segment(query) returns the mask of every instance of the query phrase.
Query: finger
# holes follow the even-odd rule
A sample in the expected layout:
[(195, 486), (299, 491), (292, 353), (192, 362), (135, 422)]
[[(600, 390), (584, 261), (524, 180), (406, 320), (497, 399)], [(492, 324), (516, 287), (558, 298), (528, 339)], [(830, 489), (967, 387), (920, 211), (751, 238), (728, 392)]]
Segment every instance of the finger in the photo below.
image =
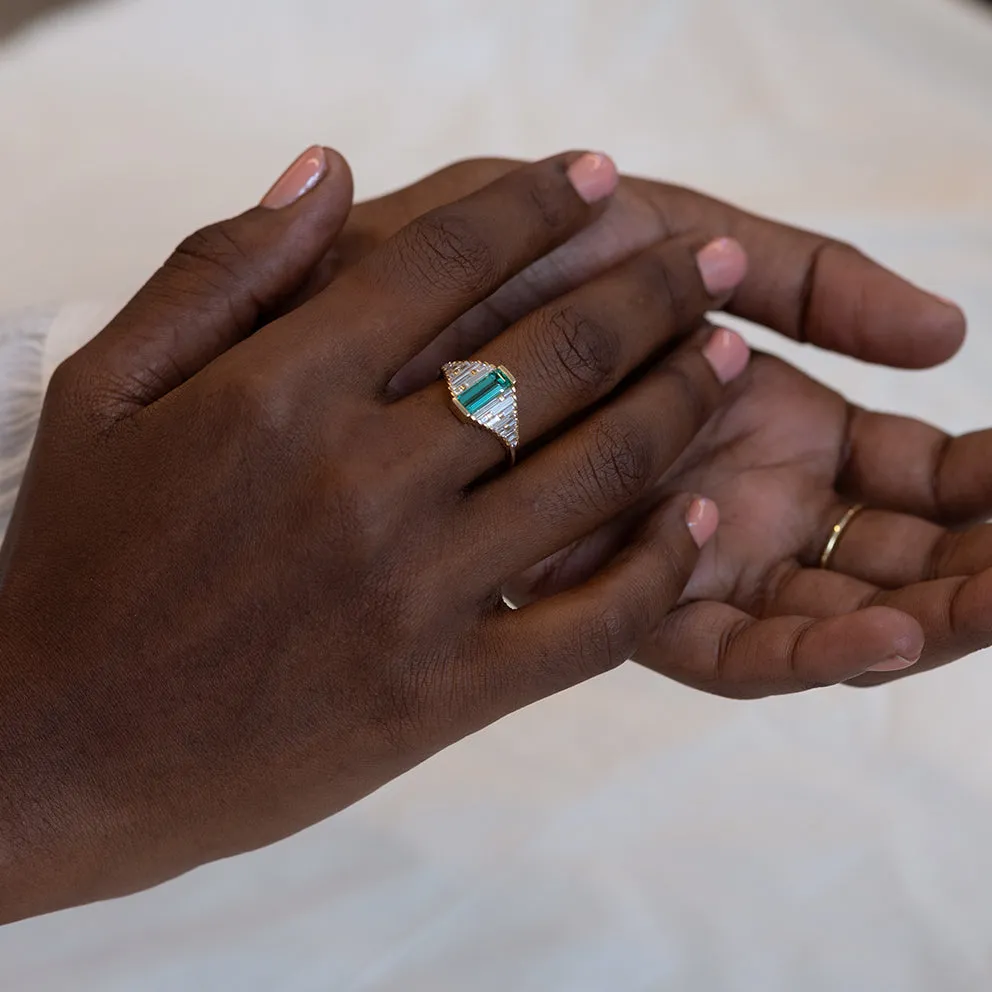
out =
[(521, 607), (567, 590), (586, 581), (627, 544), (643, 520), (645, 508), (635, 507), (616, 516), (600, 527), (571, 544), (557, 551), (513, 576), (504, 585), (503, 594), (506, 601), (514, 607)]
[(482, 532), (512, 535), (513, 540), (495, 541), (490, 553), (476, 568), (481, 581), (503, 583), (514, 575), (573, 542), (644, 499), (717, 408), (726, 382), (736, 377), (747, 366), (748, 350), (742, 339), (731, 331), (717, 330), (701, 350), (695, 342), (682, 346), (673, 356), (654, 366), (639, 382), (510, 471), (474, 491), (464, 514), (465, 537), (460, 546), (471, 549), (470, 534)]
[[(604, 155), (571, 153), (519, 168), (460, 201), (437, 208), (415, 220), (335, 282), (331, 288), (298, 312), (307, 317), (309, 336), (335, 346), (335, 359), (362, 370), (362, 379), (374, 392), (381, 392), (395, 372), (443, 328), (537, 258), (571, 236), (596, 215), (595, 205), (612, 195), (618, 180), (614, 164)], [(304, 339), (291, 345), (310, 364), (314, 358)], [(327, 326), (352, 328), (348, 333), (326, 334)]]
[[(708, 236), (728, 234), (739, 240), (752, 263), (747, 276), (727, 310), (799, 340), (875, 362), (902, 367), (926, 367), (945, 361), (957, 351), (964, 337), (965, 320), (958, 307), (916, 287), (850, 247), (826, 237), (761, 218), (693, 191), (651, 181), (625, 178), (602, 217), (570, 241), (539, 260), (473, 310), (457, 320), (403, 373), (395, 388), (408, 392), (427, 383), (441, 363), (475, 350), (530, 310), (576, 287), (660, 239), (689, 234)], [(460, 163), (400, 194), (415, 204), (429, 199), (439, 181), (444, 195), (458, 195), (483, 175), (490, 177), (515, 165), (510, 161)]]
[[(677, 602), (695, 566), (699, 552), (716, 530), (719, 515), (715, 504), (700, 497), (674, 497), (645, 520), (641, 529), (615, 559), (586, 583), (516, 611), (501, 614), (495, 623), (493, 652), (501, 659), (497, 672), (480, 673), (485, 695), (497, 697), (508, 712), (616, 667), (632, 656)], [(499, 678), (499, 689), (494, 691), (493, 678)]]
[[(695, 688), (733, 698), (756, 698), (849, 681), (878, 665), (893, 667), (919, 656), (923, 635), (918, 623), (899, 611), (877, 608), (823, 621), (797, 615), (760, 620), (729, 605), (704, 602), (689, 604), (672, 613), (634, 657), (639, 663)], [(616, 518), (599, 530), (510, 581), (504, 590), (508, 600), (516, 605), (531, 603), (579, 583), (628, 540), (632, 519)]]
[(877, 607), (846, 615), (818, 620), (800, 616), (781, 616), (761, 621), (728, 605), (702, 601), (683, 606), (663, 619), (657, 630), (636, 655), (637, 662), (695, 688), (734, 698), (756, 698), (800, 691), (845, 682), (874, 668), (907, 669), (924, 649), (924, 634), (915, 619), (897, 610)]
[[(723, 301), (744, 276), (747, 261), (738, 244), (721, 239), (702, 247), (685, 238), (659, 244), (582, 288), (524, 318), (471, 359), (509, 369), (516, 378), (515, 397), (495, 392), (492, 399), (472, 412), (485, 423), (497, 428), (517, 417), (517, 443), (525, 447), (611, 393), (632, 372), (674, 340), (700, 327), (706, 312)], [(506, 457), (497, 435), (463, 423), (451, 415), (446, 383), (438, 383), (434, 388), (398, 405), (396, 414), (416, 423), (415, 434), (438, 439), (424, 467), (434, 476), (446, 469), (460, 489)], [(473, 383), (486, 376), (485, 367), (461, 366), (466, 384), (459, 396), (473, 396)]]
[(254, 330), (270, 311), (298, 287), (336, 236), (351, 207), (352, 185), (350, 170), (343, 158), (333, 150), (313, 147), (301, 156), (266, 196), (262, 205), (236, 218), (203, 229), (186, 240), (109, 326), (78, 354), (73, 362), (88, 369), (87, 381), (98, 379), (101, 399), (113, 398), (112, 416), (124, 415), (163, 397)]
[(930, 670), (960, 659), (992, 645), (992, 569), (971, 576), (940, 579), (880, 593), (877, 602), (908, 613), (918, 620), (925, 631), (927, 644), (922, 659), (911, 671), (866, 677), (853, 684), (868, 686), (891, 680), (902, 675)]
[(727, 234), (739, 240), (751, 261), (749, 273), (727, 310), (795, 339), (872, 362), (908, 368), (925, 368), (946, 360), (958, 350), (964, 338), (965, 320), (959, 308), (910, 284), (852, 247), (825, 236), (775, 223), (689, 190), (642, 180), (631, 180), (630, 185), (655, 206), (667, 237), (690, 230)]
[(992, 513), (992, 429), (953, 438), (932, 426), (910, 418), (876, 413), (851, 406), (848, 431), (849, 456), (839, 478), (839, 487), (855, 501), (912, 514), (947, 524), (954, 524), (989, 518)]
[[(783, 576), (770, 590), (765, 604), (765, 613), (770, 616), (800, 614), (815, 617), (839, 616), (874, 606), (885, 606), (913, 617), (924, 630), (926, 644), (922, 657), (912, 668), (913, 674), (937, 667), (987, 647), (992, 640), (992, 569), (972, 576), (944, 578), (892, 590), (882, 590), (856, 578), (818, 569), (797, 568)], [(883, 678), (873, 678), (862, 684), (874, 684), (896, 676), (891, 674)]]
[[(857, 515), (845, 530), (831, 557), (830, 570), (859, 578), (880, 588), (893, 589), (937, 578), (970, 575), (992, 566), (992, 525), (979, 525), (964, 531), (952, 531), (912, 515), (870, 509), (865, 509)], [(839, 504), (832, 512), (821, 531), (829, 532), (829, 520), (837, 521), (847, 508)]]

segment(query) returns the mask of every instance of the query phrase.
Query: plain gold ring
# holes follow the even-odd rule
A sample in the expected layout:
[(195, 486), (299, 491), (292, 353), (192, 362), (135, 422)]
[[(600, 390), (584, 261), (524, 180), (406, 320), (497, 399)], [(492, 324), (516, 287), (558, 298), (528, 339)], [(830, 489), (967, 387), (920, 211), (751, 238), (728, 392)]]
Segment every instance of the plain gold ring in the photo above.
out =
[(820, 557), (820, 569), (827, 569), (840, 540), (846, 530), (857, 516), (865, 509), (865, 504), (857, 504), (850, 507), (837, 523), (833, 527), (829, 538)]

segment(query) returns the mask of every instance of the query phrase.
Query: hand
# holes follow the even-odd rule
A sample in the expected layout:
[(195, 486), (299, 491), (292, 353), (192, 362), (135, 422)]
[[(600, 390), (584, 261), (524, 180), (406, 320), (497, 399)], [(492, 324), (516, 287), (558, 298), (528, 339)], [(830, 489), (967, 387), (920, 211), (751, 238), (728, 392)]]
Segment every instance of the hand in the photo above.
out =
[[(519, 707), (617, 665), (635, 651), (678, 600), (717, 519), (711, 501), (678, 494), (650, 513), (616, 558), (587, 583), (517, 612), (504, 607), (500, 591), (508, 578), (638, 504), (709, 417), (747, 361), (747, 346), (728, 330), (676, 347), (664, 362), (653, 358), (725, 300), (705, 286), (694, 239), (671, 239), (516, 323), (480, 352), (518, 375), (522, 442), (558, 435), (511, 472), (497, 472), (505, 453), (494, 435), (454, 417), (446, 388), (437, 381), (398, 400), (386, 394), (394, 373), (460, 315), (593, 219), (617, 181), (608, 159), (570, 155), (514, 170), (459, 202), (430, 211), (381, 244), (308, 304), (267, 325), (263, 315), (280, 308), (331, 243), (351, 202), (347, 165), (331, 152), (313, 150), (279, 183), (261, 208), (190, 238), (111, 325), (56, 372), (3, 551), (0, 619), (0, 921), (130, 892), (209, 861), (274, 841), (340, 809), (448, 744)], [(614, 390), (637, 367), (637, 383)]]
[[(658, 486), (659, 495), (671, 486), (705, 493), (721, 507), (721, 530), (704, 551), (685, 595), (686, 605), (668, 615), (636, 657), (640, 662), (692, 686), (728, 696), (755, 697), (848, 680), (857, 685), (874, 685), (953, 661), (992, 644), (992, 527), (984, 523), (958, 529), (972, 521), (987, 519), (992, 508), (992, 430), (955, 439), (919, 421), (858, 409), (836, 393), (775, 357), (754, 354), (748, 370), (732, 386), (727, 404), (690, 445), (679, 465)], [(511, 591), (516, 602), (531, 602), (579, 583), (621, 546), (640, 515), (633, 511), (517, 578)], [(912, 616), (921, 623), (927, 644), (918, 663), (920, 645), (907, 647), (905, 660), (894, 657), (873, 673), (852, 679), (848, 661), (857, 648), (851, 637), (864, 637), (867, 652), (886, 625), (854, 632), (848, 621), (866, 608), (885, 605)], [(845, 530), (826, 572), (817, 565), (833, 526), (857, 502), (868, 506)], [(837, 618), (803, 626), (799, 638), (792, 616)]]
[[(951, 525), (985, 513), (992, 500), (992, 482), (981, 478), (988, 433), (953, 442), (936, 429), (864, 412), (854, 417), (842, 398), (775, 358), (762, 356), (734, 388), (732, 406), (692, 444), (682, 463), (695, 467), (663, 481), (714, 495), (723, 510), (724, 525), (705, 555), (689, 590), (694, 598), (724, 600), (740, 608), (695, 606), (672, 615), (638, 660), (701, 688), (733, 696), (762, 695), (847, 680), (859, 685), (875, 684), (955, 660), (992, 642), (992, 619), (983, 605), (981, 572), (992, 567), (992, 548), (982, 526), (961, 536), (920, 520), (865, 512), (846, 532), (832, 567), (878, 584), (879, 589), (811, 571), (835, 521), (857, 499)], [(457, 322), (396, 378), (401, 386), (418, 384), (447, 356), (480, 344), (526, 308), (538, 304), (675, 230), (733, 231), (749, 251), (752, 266), (728, 309), (751, 319), (768, 321), (787, 334), (870, 359), (913, 367), (949, 358), (960, 342), (964, 324), (958, 312), (835, 241), (760, 220), (687, 190), (627, 179), (602, 218)], [(496, 160), (459, 163), (399, 192), (356, 207), (342, 237), (314, 282), (318, 286), (359, 258), (414, 211), (454, 197), (510, 167)], [(927, 648), (920, 662), (911, 668), (859, 677), (856, 642), (863, 644), (863, 660), (878, 656), (879, 640), (891, 644), (894, 628), (868, 629), (841, 621), (812, 626), (800, 642), (787, 640), (795, 629), (792, 620), (755, 624), (750, 619), (794, 612), (824, 617), (844, 614), (870, 603), (894, 605), (918, 618), (927, 634)], [(509, 591), (522, 602), (588, 576), (621, 542), (634, 514), (516, 579)], [(910, 530), (918, 548), (913, 569), (878, 573), (867, 567), (857, 539), (870, 525), (872, 542), (898, 549)], [(933, 463), (934, 451), (968, 452), (954, 458), (954, 479), (940, 483), (958, 504), (938, 510), (927, 488), (941, 477)], [(885, 442), (855, 444), (858, 483), (837, 475), (846, 447), (861, 438), (846, 432), (871, 423)], [(950, 597), (967, 614), (951, 624), (947, 611)], [(929, 576), (944, 582), (902, 589)], [(883, 668), (904, 665), (898, 657), (881, 662)], [(903, 650), (914, 655), (911, 638)]]

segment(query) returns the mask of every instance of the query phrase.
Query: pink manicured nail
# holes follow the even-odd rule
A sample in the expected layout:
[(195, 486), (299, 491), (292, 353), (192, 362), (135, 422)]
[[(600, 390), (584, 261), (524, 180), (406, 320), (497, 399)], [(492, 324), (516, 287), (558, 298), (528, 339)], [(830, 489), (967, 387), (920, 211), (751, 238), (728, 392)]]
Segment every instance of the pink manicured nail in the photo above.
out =
[(612, 195), (618, 186), (619, 178), (615, 164), (609, 156), (599, 153), (586, 153), (570, 165), (566, 173), (570, 181), (582, 199), (589, 204), (594, 204)]
[(879, 673), (902, 671), (915, 665), (920, 659), (908, 659), (897, 655), (885, 661), (868, 669), (867, 671)]
[(723, 384), (728, 383), (740, 375), (748, 365), (750, 350), (745, 341), (735, 332), (725, 329), (717, 329), (703, 349), (703, 355), (709, 363), (719, 381)]
[(282, 209), (295, 203), (319, 184), (328, 173), (328, 165), (325, 150), (319, 146), (311, 146), (285, 172), (261, 201), (262, 206), (271, 209)]
[(716, 504), (712, 501), (703, 497), (695, 497), (686, 512), (686, 524), (697, 547), (702, 548), (711, 539), (717, 528), (719, 521), (719, 512)]
[(747, 274), (747, 257), (743, 248), (736, 240), (729, 238), (720, 238), (706, 245), (697, 255), (697, 263), (706, 289), (711, 297), (718, 298), (726, 295), (738, 287)]

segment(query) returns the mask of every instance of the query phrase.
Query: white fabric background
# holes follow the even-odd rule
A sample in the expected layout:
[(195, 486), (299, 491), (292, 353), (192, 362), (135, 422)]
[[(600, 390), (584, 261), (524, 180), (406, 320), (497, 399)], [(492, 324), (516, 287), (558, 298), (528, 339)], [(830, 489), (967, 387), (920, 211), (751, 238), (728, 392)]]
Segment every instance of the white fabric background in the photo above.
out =
[[(989, 657), (874, 692), (830, 691), (752, 705), (699, 696), (632, 667), (502, 722), (324, 825), (264, 852), (212, 866), (142, 896), (0, 929), (0, 989), (6, 990), (341, 990), (367, 992), (692, 989), (725, 992), (972, 992), (992, 984), (992, 738)], [(500, 0), (368, 0), (349, 4), (317, 0), (123, 0), (91, 6), (0, 48), (0, 310), (124, 296), (189, 229), (253, 202), (291, 157), (312, 140), (337, 144), (352, 159), (362, 195), (400, 184), (453, 158), (482, 152), (532, 156), (575, 145), (608, 149), (626, 169), (681, 180), (852, 239), (967, 307), (973, 331), (962, 356), (928, 375), (877, 370), (793, 347), (783, 351), (860, 399), (964, 429), (992, 424), (989, 368), (992, 357), (992, 17), (956, 0)], [(49, 365), (100, 324), (93, 307), (64, 311), (49, 345)]]

